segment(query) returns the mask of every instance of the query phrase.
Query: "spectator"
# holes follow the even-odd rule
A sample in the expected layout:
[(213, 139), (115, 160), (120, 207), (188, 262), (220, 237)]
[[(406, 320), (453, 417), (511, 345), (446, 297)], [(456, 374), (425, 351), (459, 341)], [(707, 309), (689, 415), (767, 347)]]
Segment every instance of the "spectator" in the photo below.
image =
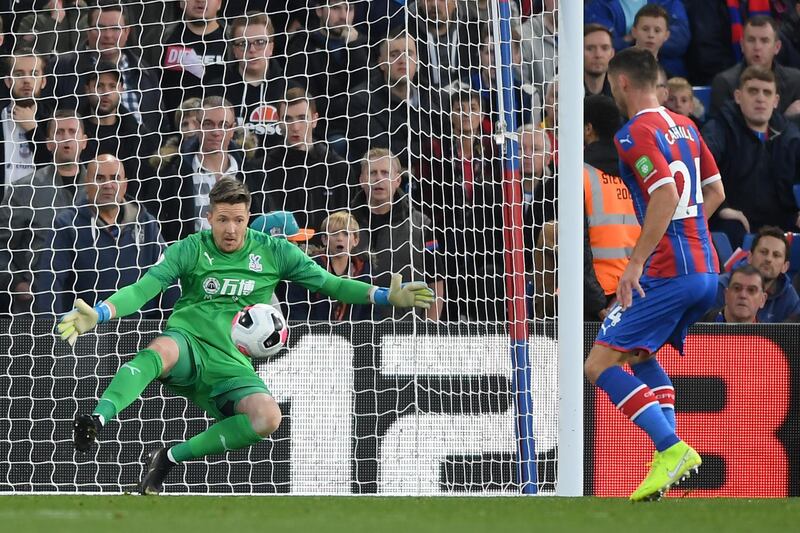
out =
[[(0, 220), (5, 221), (0, 226), (0, 263), (7, 265), (0, 277), (0, 285), (5, 293), (8, 288), (13, 296), (12, 312), (21, 312), (29, 309), (32, 298), (30, 287), (35, 256), (46, 244), (48, 231), (52, 230), (54, 218), (66, 208), (73, 206), (85, 193), (77, 188), (85, 173), (79, 163), (82, 152), (86, 145), (86, 138), (81, 121), (73, 111), (59, 110), (47, 124), (47, 148), (52, 154), (53, 164), (40, 167), (36, 172), (21, 179), (7, 189), (0, 210)], [(1, 301), (3, 311), (7, 310), (9, 302)]]
[[(499, 100), (502, 96), (499, 89), (500, 85), (497, 80), (497, 70), (494, 65), (495, 61), (495, 51), (490, 33), (487, 26), (485, 31), (481, 32), (479, 52), (479, 68), (473, 70), (470, 76), (470, 88), (479, 92), (483, 101), (483, 108), (489, 123), (484, 128), (488, 131), (492, 131), (492, 125), (504, 119), (500, 113), (501, 106)], [(512, 109), (514, 113), (516, 125), (531, 122), (534, 103), (529, 92), (523, 86), (522, 81), (512, 69), (512, 90), (513, 100)], [(538, 82), (541, 87), (545, 87), (544, 79), (539, 78)], [(541, 100), (537, 98), (535, 107), (539, 109)], [(548, 79), (552, 81), (552, 77)]]
[(408, 5), (409, 17), (408, 26), (416, 37), (416, 50), (419, 55), (420, 73), (420, 86), (429, 89), (445, 88), (457, 81), (467, 78), (472, 67), (478, 64), (476, 45), (479, 41), (478, 27), (474, 24), (459, 23), (456, 13), (456, 2), (451, 0), (418, 0)]
[(179, 109), (174, 112), (173, 122), (178, 128), (178, 133), (165, 136), (158, 153), (149, 158), (150, 167), (149, 171), (158, 175), (163, 167), (174, 163), (175, 159), (185, 152), (184, 145), (193, 139), (199, 139), (200, 125), (202, 118), (201, 102), (199, 98), (193, 97), (184, 101)]
[(734, 94), (744, 70), (751, 65), (772, 71), (774, 75), (780, 100), (778, 104), (778, 111), (790, 118), (800, 116), (800, 70), (780, 65), (774, 59), (780, 49), (779, 26), (775, 20), (766, 16), (761, 15), (750, 18), (745, 24), (742, 45), (744, 60), (715, 76), (712, 85), (711, 116), (721, 114), (725, 103), (734, 99)]
[(89, 10), (86, 29), (79, 47), (72, 47), (68, 53), (54, 55), (50, 65), (55, 79), (54, 95), (59, 99), (59, 107), (77, 107), (77, 95), (81, 94), (90, 75), (97, 76), (99, 62), (110, 63), (121, 75), (121, 103), (139, 124), (145, 122), (154, 130), (162, 129), (161, 99), (158, 76), (153, 69), (140, 68), (141, 58), (129, 44), (131, 28), (128, 24), (128, 15), (118, 0), (103, 0)]
[[(412, 206), (406, 195), (400, 191), (401, 167), (398, 158), (385, 148), (375, 148), (366, 153), (361, 164), (360, 182), (362, 190), (356, 195), (352, 203), (352, 213), (362, 229), (356, 253), (369, 252), (373, 259), (372, 270), (374, 284), (388, 283), (391, 273), (401, 273), (404, 282), (424, 280), (433, 288), (436, 298), (431, 308), (426, 311), (425, 317), (430, 320), (439, 320), (444, 294), (444, 286), (434, 253), (438, 245), (436, 241), (430, 238), (430, 221)], [(412, 311), (400, 310), (393, 314), (392, 309), (375, 308), (373, 319), (398, 318), (410, 318)]]
[[(318, 21), (306, 30), (296, 32), (289, 39), (286, 52), (287, 58), (286, 75), (290, 82), (302, 86), (314, 97), (323, 121), (327, 118), (332, 119), (346, 109), (346, 96), (350, 90), (367, 81), (368, 74), (369, 46), (365, 36), (360, 34), (353, 26), (354, 10), (350, 0), (323, 0), (315, 10)], [(327, 128), (323, 127), (318, 130), (323, 137), (326, 133)]]
[(780, 38), (782, 43), (778, 58), (779, 62), (784, 65), (800, 69), (800, 1), (794, 0), (794, 6), (786, 13), (781, 22), (781, 29)]
[[(126, 184), (124, 165), (111, 154), (99, 154), (96, 160), (88, 163), (84, 184), (88, 203), (61, 213), (56, 219), (52, 240), (38, 261), (33, 286), (35, 297), (34, 306), (35, 312), (61, 314), (72, 309), (75, 298), (98, 302), (108, 297), (120, 288), (131, 284), (140, 278), (147, 269), (158, 261), (165, 247), (159, 232), (157, 221), (140, 205), (125, 198)], [(145, 312), (159, 309), (155, 298), (143, 308)]]
[(145, 160), (157, 151), (159, 138), (145, 126), (137, 122), (134, 116), (122, 103), (123, 86), (121, 72), (111, 63), (101, 62), (96, 65), (96, 71), (88, 73), (85, 78), (86, 82), (84, 93), (86, 97), (82, 111), (86, 133), (90, 140), (86, 151), (87, 159), (93, 159), (99, 153), (112, 154), (123, 162), (127, 174), (133, 178), (126, 183), (128, 193), (134, 198), (138, 193)]
[[(503, 275), (504, 269), (502, 164), (489, 128), (481, 118), (481, 99), (475, 91), (453, 92), (450, 98), (450, 123), (452, 135), (445, 146), (442, 171), (421, 182), (418, 189), (422, 192), (421, 212), (428, 217), (437, 233), (437, 241), (442, 243), (447, 269), (447, 318), (453, 320), (463, 317), (471, 320), (500, 321), (505, 320), (505, 308)], [(448, 209), (440, 209), (447, 204)]]
[(688, 117), (693, 120), (698, 127), (702, 126), (702, 118), (704, 114), (704, 110), (701, 102), (694, 95), (692, 87), (685, 78), (677, 77), (668, 79), (667, 83), (669, 94), (666, 105), (667, 108), (674, 112)]
[[(301, 228), (292, 213), (288, 211), (278, 210), (259, 215), (251, 221), (249, 228), (266, 233), (274, 237), (284, 239), (304, 249), (305, 253), (318, 252), (316, 247), (312, 249), (309, 245), (310, 240), (315, 236), (315, 230), (310, 228)], [(270, 304), (277, 309), (286, 317), (290, 310), (290, 303), (287, 295), (293, 292), (295, 296), (300, 295), (307, 300), (308, 291), (301, 287), (297, 287), (284, 280), (279, 282), (275, 287)], [(288, 320), (306, 320), (307, 316), (302, 318), (299, 312), (293, 312), (293, 316)]]
[(658, 72), (656, 90), (656, 94), (658, 101), (661, 106), (665, 106), (669, 98), (668, 77), (667, 73), (663, 67), (664, 66), (659, 65)]
[[(286, 92), (286, 83), (281, 65), (272, 58), (274, 47), (274, 29), (268, 16), (252, 12), (245, 16), (236, 18), (230, 25), (231, 48), (234, 61), (227, 63), (222, 81), (213, 88), (210, 92), (223, 96), (232, 103), (237, 125), (244, 126), (245, 131), (257, 138), (260, 146), (269, 148), (283, 144), (284, 134), (278, 113), (278, 107)], [(263, 157), (263, 150), (257, 150), (258, 157)], [(248, 159), (257, 154), (248, 152)]]
[(659, 52), (669, 38), (669, 15), (661, 6), (654, 4), (646, 4), (637, 12), (634, 18), (634, 23), (631, 29), (631, 36), (633, 39), (634, 47), (645, 49), (651, 52), (658, 61), (659, 57)]
[(614, 48), (619, 51), (632, 45), (634, 40), (631, 31), (636, 13), (644, 4), (655, 4), (663, 8), (669, 15), (669, 38), (661, 49), (660, 58), (661, 62), (668, 71), (674, 75), (685, 76), (684, 56), (688, 47), (690, 39), (689, 22), (682, 0), (589, 0), (586, 4), (584, 10), (584, 22), (601, 24), (611, 30), (614, 38)]
[(80, 34), (87, 26), (86, 5), (83, 0), (48, 0), (39, 12), (31, 12), (19, 18), (15, 33), (17, 38), (16, 46), (23, 45), (32, 48), (37, 55), (46, 55), (52, 53), (58, 55), (70, 53), (76, 50), (80, 38)]
[[(456, 14), (462, 24), (476, 24), (480, 27), (493, 23), (492, 13), (491, 0), (457, 0)], [(511, 16), (510, 21), (512, 34), (515, 33), (518, 35), (522, 34), (521, 22), (523, 21), (518, 4), (515, 0), (508, 1)]]
[(302, 226), (319, 229), (322, 222), (330, 213), (348, 207), (350, 199), (350, 166), (334, 152), (326, 142), (314, 139), (313, 133), (318, 119), (318, 115), (314, 100), (310, 99), (303, 89), (295, 87), (286, 92), (285, 101), (279, 104), (279, 112), (285, 134), (285, 146), (276, 147), (268, 151), (264, 167), (265, 173), (254, 173), (248, 185), (253, 194), (251, 210), (255, 215), (279, 208), (292, 212)]
[[(523, 22), (521, 29), (521, 48), (523, 64), (523, 80), (526, 84), (536, 87), (542, 87), (555, 78), (557, 58), (557, 32), (558, 21), (556, 8), (557, 0), (543, 0), (544, 9), (541, 13), (531, 16)], [(487, 23), (484, 27), (488, 27)]]
[(0, 181), (0, 187), (6, 187), (33, 173), (37, 165), (49, 162), (49, 153), (45, 150), (46, 130), (38, 125), (45, 121), (48, 116), (52, 116), (47, 106), (40, 101), (41, 92), (47, 82), (43, 72), (44, 63), (43, 58), (23, 49), (6, 58), (7, 75), (4, 82), (10, 93), (10, 101), (0, 112), (0, 143), (5, 148), (0, 151), (0, 161), (3, 171)]
[(210, 228), (206, 215), (209, 209), (209, 193), (214, 184), (223, 176), (232, 176), (244, 181), (243, 154), (232, 142), (235, 124), (235, 116), (231, 104), (219, 96), (212, 96), (202, 100), (202, 105), (199, 137), (184, 144), (184, 150), (174, 164), (166, 166), (158, 179), (149, 179), (143, 191), (147, 209), (157, 217), (161, 224), (162, 234), (168, 243), (181, 239), (195, 232)]
[[(520, 166), (523, 196), (523, 222), (525, 229), (525, 249), (530, 251), (526, 258), (526, 269), (533, 278), (534, 295), (533, 316), (539, 318), (553, 315), (555, 302), (553, 291), (545, 295), (545, 286), (555, 288), (554, 256), (549, 274), (546, 265), (545, 246), (549, 247), (549, 252), (555, 253), (555, 225), (551, 224), (546, 232), (549, 238), (545, 238), (543, 228), (557, 217), (557, 179), (552, 173), (553, 152), (550, 137), (547, 132), (531, 124), (525, 124), (518, 131), (521, 162)], [(545, 275), (550, 276), (546, 281)]]
[[(717, 0), (695, 1), (684, 0), (684, 5), (688, 16), (691, 38), (685, 57), (688, 79), (693, 86), (705, 86), (710, 85), (715, 75), (734, 65), (741, 54), (738, 41), (734, 43), (731, 16), (727, 0)], [(741, 26), (737, 18), (735, 34), (740, 35)]]
[(722, 308), (715, 308), (708, 312), (700, 321), (705, 322), (730, 323), (759, 323), (758, 314), (764, 307), (768, 296), (765, 290), (765, 281), (760, 271), (751, 264), (747, 264), (734, 269), (730, 274), (728, 286), (724, 290), (724, 304)]
[[(786, 237), (781, 229), (773, 226), (764, 226), (758, 233), (754, 239), (747, 262), (760, 272), (764, 282), (764, 290), (767, 296), (765, 304), (757, 311), (757, 321), (765, 323), (783, 322), (793, 316), (800, 314), (800, 298), (792, 285), (790, 278), (786, 273), (789, 267), (789, 247)], [(720, 276), (716, 304), (717, 308), (721, 307), (725, 300), (725, 290), (730, 284), (732, 277), (732, 273), (727, 273)]]
[(438, 107), (432, 102), (428, 91), (420, 91), (414, 81), (417, 70), (417, 45), (405, 30), (392, 34), (379, 45), (378, 65), (366, 84), (358, 86), (351, 97), (346, 120), (340, 121), (335, 129), (349, 139), (348, 159), (352, 160), (367, 152), (370, 147), (387, 147), (402, 161), (419, 158), (421, 140), (419, 132), (426, 132), (434, 136), (438, 134), (433, 125), (442, 123), (438, 117)]
[(595, 23), (584, 25), (584, 87), (586, 96), (601, 94), (612, 98), (611, 88), (607, 78), (608, 65), (614, 54), (611, 31), (604, 26)]
[[(369, 253), (354, 253), (359, 243), (360, 227), (355, 218), (347, 211), (337, 211), (322, 221), (322, 252), (314, 256), (314, 261), (327, 270), (335, 275), (372, 283)], [(332, 322), (369, 320), (371, 317), (372, 305), (352, 305), (335, 301), (320, 293), (312, 293), (296, 284), (289, 284), (287, 298), (289, 311), (287, 318), (291, 320), (306, 320)]]
[[(614, 136), (621, 124), (620, 112), (612, 99), (597, 94), (584, 99), (584, 170), (583, 174), (585, 225), (589, 246), (585, 250), (584, 261), (593, 266), (591, 271), (601, 286), (604, 294), (602, 308), (606, 307), (614, 299), (618, 283), (641, 232), (640, 225), (636, 217), (630, 192), (619, 176), (619, 165)], [(585, 281), (585, 293), (591, 289)]]
[(171, 35), (164, 40), (161, 62), (162, 68), (161, 86), (163, 94), (163, 109), (169, 113), (177, 109), (183, 101), (190, 97), (204, 97), (213, 81), (223, 79), (226, 46), (224, 22), (218, 16), (222, 0), (185, 0), (181, 3), (183, 7), (183, 22), (176, 26)]
[(725, 187), (726, 199), (718, 213), (710, 222), (712, 230), (727, 232), (733, 247), (740, 246), (744, 235), (765, 225), (775, 225), (787, 231), (797, 228), (798, 210), (793, 193), (793, 185), (800, 182), (800, 130), (777, 111), (779, 97), (776, 88), (776, 81), (774, 72), (752, 65), (743, 71), (734, 100), (725, 104), (717, 117), (708, 122), (703, 129), (703, 136), (718, 163)]

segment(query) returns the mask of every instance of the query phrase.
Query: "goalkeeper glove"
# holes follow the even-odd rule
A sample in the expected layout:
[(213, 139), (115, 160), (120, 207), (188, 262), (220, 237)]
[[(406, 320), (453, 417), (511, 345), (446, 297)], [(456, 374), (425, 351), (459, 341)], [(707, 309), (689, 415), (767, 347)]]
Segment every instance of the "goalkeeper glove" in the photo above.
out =
[(61, 339), (67, 341), (70, 345), (74, 345), (78, 336), (92, 329), (99, 323), (107, 322), (111, 317), (111, 312), (108, 304), (101, 301), (93, 309), (81, 299), (75, 300), (75, 308), (64, 316), (56, 328), (60, 334)]
[(401, 283), (401, 276), (398, 274), (393, 274), (389, 288), (378, 288), (374, 291), (372, 299), (374, 303), (381, 305), (391, 305), (395, 307), (418, 307), (426, 309), (430, 308), (435, 298), (433, 291), (424, 283), (420, 282)]

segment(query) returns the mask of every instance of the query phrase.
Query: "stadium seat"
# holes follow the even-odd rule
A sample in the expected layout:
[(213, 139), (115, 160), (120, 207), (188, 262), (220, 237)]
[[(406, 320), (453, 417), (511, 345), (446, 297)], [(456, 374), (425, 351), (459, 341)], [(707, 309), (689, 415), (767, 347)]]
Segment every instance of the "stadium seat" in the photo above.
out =
[(693, 92), (694, 96), (700, 100), (707, 112), (711, 106), (711, 86), (693, 86)]
[(800, 185), (794, 185), (793, 188), (793, 192), (796, 204), (799, 209), (800, 207)]
[(724, 265), (733, 252), (732, 246), (728, 237), (724, 232), (712, 232), (712, 241), (719, 257), (720, 265)]

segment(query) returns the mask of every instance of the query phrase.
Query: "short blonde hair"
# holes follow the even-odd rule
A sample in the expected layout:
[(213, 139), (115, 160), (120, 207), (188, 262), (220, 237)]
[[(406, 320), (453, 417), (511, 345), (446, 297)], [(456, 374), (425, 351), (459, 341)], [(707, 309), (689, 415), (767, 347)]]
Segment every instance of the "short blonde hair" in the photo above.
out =
[(201, 108), (202, 100), (197, 97), (190, 97), (182, 102), (179, 108), (174, 113), (174, 123), (176, 128), (180, 130), (180, 125), (186, 115), (193, 116), (200, 122), (201, 118)]
[(361, 162), (361, 175), (364, 175), (368, 173), (368, 168), (371, 161), (377, 160), (385, 158), (389, 158), (397, 174), (402, 173), (402, 166), (398, 158), (387, 148), (371, 148), (364, 156)]
[(688, 80), (682, 77), (673, 77), (668, 80), (667, 84), (669, 92), (672, 93), (682, 91), (686, 91), (693, 92), (693, 89), (691, 85)]
[(321, 231), (327, 235), (341, 231), (359, 232), (360, 227), (354, 216), (346, 210), (342, 210), (333, 213), (324, 219), (321, 225)]

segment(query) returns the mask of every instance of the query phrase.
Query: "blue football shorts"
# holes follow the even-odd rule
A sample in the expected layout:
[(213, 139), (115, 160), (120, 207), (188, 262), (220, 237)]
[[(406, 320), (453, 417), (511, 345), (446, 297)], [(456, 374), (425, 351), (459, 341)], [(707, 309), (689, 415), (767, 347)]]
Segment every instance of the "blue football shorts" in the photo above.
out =
[(714, 273), (699, 273), (670, 278), (655, 278), (644, 276), (640, 279), (640, 284), (646, 295), (642, 298), (636, 290), (633, 294), (632, 305), (623, 311), (619, 303), (612, 308), (603, 323), (594, 343), (607, 346), (621, 352), (630, 352), (642, 350), (652, 354), (669, 342), (682, 354), (684, 341), (689, 327), (707, 312), (714, 304), (717, 292), (718, 275)]

